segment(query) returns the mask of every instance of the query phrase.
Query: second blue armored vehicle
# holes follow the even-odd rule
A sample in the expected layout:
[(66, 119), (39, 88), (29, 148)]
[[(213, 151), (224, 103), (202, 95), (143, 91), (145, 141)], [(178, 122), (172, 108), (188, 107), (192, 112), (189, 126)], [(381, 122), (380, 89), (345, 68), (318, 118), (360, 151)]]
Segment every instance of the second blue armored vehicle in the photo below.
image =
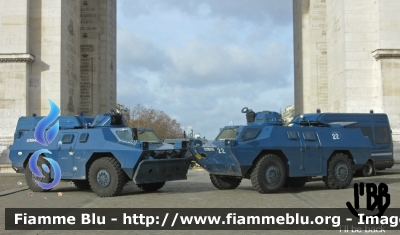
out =
[(10, 159), (15, 170), (20, 173), (24, 173), (28, 185), (33, 192), (47, 191), (38, 185), (37, 181), (50, 184), (56, 176), (54, 170), (49, 171), (49, 161), (53, 160), (57, 162), (61, 170), (61, 180), (72, 181), (79, 189), (92, 189), (98, 196), (105, 197), (114, 196), (120, 193), (127, 182), (132, 180), (138, 187), (145, 191), (154, 191), (160, 189), (168, 181), (185, 179), (191, 159), (186, 156), (188, 142), (180, 141), (172, 145), (163, 143), (151, 128), (128, 128), (121, 115), (114, 112), (107, 114), (101, 114), (96, 117), (72, 116), (61, 116), (57, 117), (59, 128), (58, 133), (46, 148), (50, 151), (41, 155), (37, 161), (37, 166), (45, 177), (38, 177), (33, 174), (29, 161), (36, 151), (45, 148), (36, 140), (35, 129), (42, 117), (21, 117), (18, 121), (13, 144), (10, 148)]
[(302, 114), (297, 116), (291, 121), (290, 126), (298, 126), (311, 125), (325, 123), (347, 122), (346, 128), (356, 128), (361, 130), (365, 137), (369, 139), (371, 146), (370, 156), (367, 162), (362, 169), (358, 170), (356, 174), (366, 177), (373, 176), (376, 172), (376, 170), (383, 170), (387, 168), (391, 168), (394, 164), (393, 149), (393, 144), (389, 120), (387, 115), (383, 113), (374, 113), (372, 111), (369, 113), (317, 113)]
[(370, 157), (371, 143), (358, 128), (344, 128), (354, 123), (348, 122), (322, 123), (299, 120), (297, 125), (284, 126), (280, 113), (266, 111), (257, 113), (247, 108), (243, 108), (242, 113), (246, 113), (247, 125), (241, 126), (225, 126), (215, 140), (204, 144), (194, 139), (189, 148), (198, 163), (210, 173), (211, 182), (217, 189), (233, 189), (237, 187), (243, 178), (250, 179), (254, 189), (261, 193), (272, 193), (277, 192), (284, 187), (299, 187), (304, 185), (310, 177), (321, 176), (327, 187), (334, 189), (341, 189), (349, 186), (353, 178), (353, 172), (362, 169)]

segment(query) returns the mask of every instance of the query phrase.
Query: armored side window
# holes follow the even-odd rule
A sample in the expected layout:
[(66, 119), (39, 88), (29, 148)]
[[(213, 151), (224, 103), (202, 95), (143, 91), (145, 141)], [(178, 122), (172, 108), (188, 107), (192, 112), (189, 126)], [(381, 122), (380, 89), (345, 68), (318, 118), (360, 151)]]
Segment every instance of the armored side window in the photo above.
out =
[(260, 131), (260, 129), (258, 128), (247, 128), (244, 132), (241, 137), (243, 140), (247, 140), (256, 138)]
[(86, 143), (88, 139), (89, 134), (87, 133), (83, 133), (80, 135), (79, 142), (82, 143)]
[(138, 140), (142, 142), (160, 143), (161, 141), (154, 131), (150, 129), (146, 129), (140, 130), (139, 128), (138, 133)]
[(64, 135), (63, 136), (61, 140), (63, 145), (64, 144), (71, 144), (73, 141), (74, 135), (72, 134), (66, 134)]
[(288, 134), (288, 138), (291, 140), (297, 140), (297, 132), (295, 131), (288, 131), (287, 134)]
[(375, 126), (374, 128), (376, 143), (379, 144), (389, 144), (390, 142), (390, 131), (388, 127), (386, 126)]
[(357, 128), (361, 129), (362, 132), (365, 137), (366, 135), (369, 139), (371, 144), (373, 144), (373, 137), (372, 128), (369, 126), (362, 126), (358, 127), (354, 127)]
[(315, 141), (316, 139), (315, 133), (311, 131), (307, 131), (303, 132), (304, 139), (307, 141)]
[(30, 130), (19, 130), (17, 135), (16, 138), (21, 138), (25, 133), (29, 131)]
[(119, 129), (121, 130), (117, 130), (116, 133), (120, 140), (126, 142), (133, 142), (133, 137), (131, 132), (130, 129)]
[(217, 140), (234, 139), (235, 139), (237, 134), (237, 129), (235, 128), (231, 128), (233, 129), (224, 129), (219, 135), (216, 139)]

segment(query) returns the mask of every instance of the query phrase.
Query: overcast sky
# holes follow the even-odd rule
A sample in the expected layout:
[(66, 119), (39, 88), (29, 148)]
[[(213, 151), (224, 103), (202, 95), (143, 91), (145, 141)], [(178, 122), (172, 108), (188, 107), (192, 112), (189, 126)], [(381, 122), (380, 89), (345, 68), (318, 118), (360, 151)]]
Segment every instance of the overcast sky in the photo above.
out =
[(278, 112), (294, 102), (293, 43), (292, 0), (117, 0), (117, 102), (131, 108), (139, 104), (162, 111), (179, 122), (184, 128), (193, 127), (195, 133), (200, 133), (208, 139), (214, 139), (219, 132), (219, 128), (226, 126), (233, 122), (236, 126), (245, 124), (245, 116), (239, 111), (246, 106), (256, 111), (270, 110)]

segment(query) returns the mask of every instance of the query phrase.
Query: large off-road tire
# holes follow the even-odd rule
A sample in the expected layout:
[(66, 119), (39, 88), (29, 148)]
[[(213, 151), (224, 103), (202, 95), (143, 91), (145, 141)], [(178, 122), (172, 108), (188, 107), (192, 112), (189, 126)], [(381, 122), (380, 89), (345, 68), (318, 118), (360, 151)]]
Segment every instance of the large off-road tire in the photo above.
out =
[(222, 190), (233, 189), (237, 188), (241, 182), (242, 179), (240, 178), (227, 177), (216, 175), (210, 174), (210, 178), (213, 185), (217, 188)]
[(104, 157), (96, 160), (91, 164), (89, 171), (89, 182), (92, 189), (94, 193), (101, 197), (110, 197), (119, 194), (122, 190), (125, 184), (124, 173), (119, 162), (115, 159), (111, 157)]
[(28, 187), (34, 192), (41, 192), (50, 191), (50, 189), (44, 189), (39, 186), (35, 181), (35, 179), (43, 183), (50, 183), (54, 180), (50, 178), (50, 172), (48, 173), (42, 169), (42, 164), (46, 164), (49, 168), (50, 170), (50, 163), (43, 158), (43, 156), (39, 156), (37, 163), (37, 165), (40, 171), (45, 177), (43, 178), (38, 177), (33, 174), (30, 168), (28, 163), (26, 167), (25, 177)]
[(156, 183), (139, 184), (136, 185), (141, 189), (141, 190), (150, 192), (159, 190), (160, 189), (165, 185), (165, 182), (158, 182)]
[(74, 180), (73, 182), (75, 186), (79, 189), (80, 189), (84, 190), (92, 188), (90, 186), (90, 184), (88, 180)]
[(342, 189), (347, 188), (350, 184), (353, 178), (353, 167), (351, 163), (351, 161), (348, 157), (348, 156), (342, 153), (336, 153), (330, 160), (328, 164), (328, 171), (327, 176), (323, 176), (323, 180), (328, 188), (335, 189)]
[(279, 191), (283, 187), (286, 180), (286, 170), (285, 165), (281, 158), (274, 154), (268, 154), (263, 156), (257, 161), (255, 166), (250, 176), (251, 182), (254, 189), (260, 193), (274, 193)]
[(362, 171), (359, 173), (364, 177), (369, 177), (373, 175), (375, 171), (373, 164), (371, 161), (368, 161), (363, 167)]
[(287, 177), (284, 186), (286, 188), (292, 188), (303, 187), (306, 183), (308, 181), (308, 177)]

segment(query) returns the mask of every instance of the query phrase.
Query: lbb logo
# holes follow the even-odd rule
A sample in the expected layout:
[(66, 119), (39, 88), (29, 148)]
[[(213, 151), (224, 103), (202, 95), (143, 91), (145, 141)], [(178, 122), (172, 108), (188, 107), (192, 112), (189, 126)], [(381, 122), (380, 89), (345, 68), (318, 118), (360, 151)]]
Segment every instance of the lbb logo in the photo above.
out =
[[(59, 120), (51, 127), (46, 131), (46, 128), (50, 126), (57, 118), (60, 113), (60, 109), (54, 102), (49, 99), (50, 105), (50, 113), (39, 122), (36, 127), (34, 135), (37, 142), (45, 146), (47, 146), (53, 141), (57, 134), (59, 130)], [(54, 174), (52, 183), (43, 183), (37, 180), (35, 180), (38, 186), (44, 189), (50, 189), (56, 186), (60, 182), (61, 178), (61, 170), (59, 164), (51, 158), (42, 157), (48, 161), (53, 169)], [(37, 166), (37, 162), (40, 155), (45, 153), (52, 154), (49, 150), (45, 149), (40, 149), (34, 153), (31, 157), (29, 161), (29, 166), (33, 174), (39, 177), (43, 178), (45, 177)], [(50, 173), (50, 170), (46, 164), (42, 164), (41, 168), (48, 173)]]

